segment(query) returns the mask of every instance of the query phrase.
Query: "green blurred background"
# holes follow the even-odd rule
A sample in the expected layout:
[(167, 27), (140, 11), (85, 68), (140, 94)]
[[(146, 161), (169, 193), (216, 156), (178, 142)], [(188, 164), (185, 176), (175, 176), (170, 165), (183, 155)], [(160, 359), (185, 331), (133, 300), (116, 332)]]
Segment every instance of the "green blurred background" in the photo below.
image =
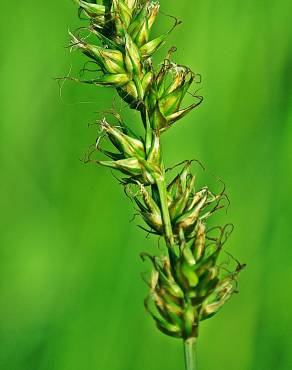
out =
[[(82, 164), (79, 160), (97, 135), (95, 129), (88, 129), (86, 125), (100, 116), (95, 112), (112, 106), (113, 91), (68, 82), (64, 85), (61, 100), (58, 86), (52, 77), (66, 75), (72, 66), (73, 71), (81, 67), (83, 58), (65, 48), (69, 41), (68, 30), (80, 26), (74, 5), (69, 0), (40, 2), (6, 2), (1, 5), (1, 74), (0, 127), (1, 179), (0, 334), (0, 370), (183, 370), (182, 346), (180, 342), (161, 335), (144, 311), (142, 302), (147, 290), (139, 274), (150, 269), (139, 260), (139, 251), (156, 250), (155, 238), (146, 239), (144, 233), (136, 227), (137, 220), (131, 223), (133, 207), (106, 169)], [(168, 165), (193, 157), (202, 160), (208, 169), (226, 180), (231, 201), (230, 213), (219, 216), (222, 222), (233, 222), (236, 227), (227, 249), (249, 265), (240, 278), (240, 291), (215, 318), (202, 324), (199, 345), (199, 370), (292, 370), (291, 224), (292, 128), (291, 82), (292, 40), (290, 0), (247, 0), (161, 1), (163, 12), (177, 16), (185, 22), (169, 38), (169, 46), (176, 45), (178, 49), (175, 59), (203, 75), (204, 104), (164, 136), (164, 154)], [(167, 16), (160, 16), (156, 29), (157, 33), (167, 29), (172, 22)], [(129, 120), (138, 120), (138, 116), (124, 111)]]

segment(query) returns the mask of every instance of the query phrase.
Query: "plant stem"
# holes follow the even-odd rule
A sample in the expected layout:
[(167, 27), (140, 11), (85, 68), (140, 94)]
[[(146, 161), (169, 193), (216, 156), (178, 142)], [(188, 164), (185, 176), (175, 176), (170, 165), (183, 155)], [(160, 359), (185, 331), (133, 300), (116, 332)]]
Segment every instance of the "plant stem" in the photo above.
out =
[[(163, 160), (161, 157), (160, 170), (160, 174), (156, 175), (155, 179), (159, 194), (163, 221), (164, 224), (165, 238), (168, 248), (172, 248), (174, 245), (174, 239), (171, 222), (168, 206), (167, 195), (167, 191), (165, 177), (165, 173)], [(150, 149), (151, 145), (152, 137), (152, 129), (150, 124), (149, 115), (146, 108), (141, 110), (141, 114), (142, 120), (144, 124), (146, 131), (146, 151)], [(161, 144), (161, 139), (160, 141), (160, 149), (162, 153)]]
[(158, 189), (163, 220), (164, 228), (164, 238), (167, 246), (168, 254), (171, 266), (175, 266), (175, 259), (176, 261), (174, 248), (175, 242), (172, 227), (171, 220), (169, 212), (167, 194), (167, 187), (165, 179), (165, 173), (164, 166), (162, 158), (160, 167), (161, 169), (161, 173), (156, 179), (156, 184)]
[(184, 341), (184, 352), (185, 366), (185, 370), (197, 370), (196, 358), (195, 351), (195, 343), (196, 339), (194, 338), (190, 338), (185, 340)]
[(174, 244), (174, 240), (171, 222), (167, 201), (167, 192), (165, 180), (164, 176), (161, 178), (156, 179), (156, 183), (158, 188), (160, 199), (162, 215), (164, 224), (165, 232), (165, 236), (168, 247), (172, 247)]

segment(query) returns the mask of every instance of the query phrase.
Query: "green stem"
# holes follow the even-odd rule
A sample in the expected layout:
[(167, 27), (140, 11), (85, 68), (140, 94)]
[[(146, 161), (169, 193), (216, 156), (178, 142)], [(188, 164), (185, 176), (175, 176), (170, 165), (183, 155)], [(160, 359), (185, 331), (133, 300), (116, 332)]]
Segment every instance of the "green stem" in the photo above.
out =
[[(168, 206), (166, 181), (165, 180), (165, 173), (163, 161), (161, 158), (160, 169), (160, 173), (155, 175), (156, 184), (158, 189), (162, 214), (163, 222), (164, 224), (165, 238), (168, 248), (172, 248), (174, 245), (174, 239), (171, 222)], [(146, 153), (151, 149), (152, 137), (153, 139), (152, 129), (150, 123), (149, 115), (146, 106), (141, 111), (141, 116), (145, 127), (146, 133)], [(160, 151), (161, 149), (161, 140), (160, 142)]]
[(158, 189), (160, 200), (162, 215), (164, 226), (164, 234), (165, 232), (164, 238), (166, 242), (168, 253), (169, 260), (172, 267), (175, 265), (175, 260), (176, 260), (174, 248), (173, 248), (175, 244), (172, 227), (169, 212), (167, 198), (167, 190), (166, 186), (165, 177), (163, 176), (156, 179), (156, 184)]
[(144, 106), (141, 109), (141, 116), (142, 120), (145, 130), (146, 135), (145, 140), (146, 154), (149, 154), (151, 148), (152, 142), (152, 130), (147, 110)]
[(195, 350), (195, 340), (194, 338), (191, 338), (184, 340), (184, 352), (185, 366), (185, 370), (196, 370), (197, 368)]
[(167, 198), (167, 191), (165, 179), (164, 174), (162, 176), (156, 179), (156, 183), (158, 188), (160, 199), (161, 208), (164, 225), (165, 233), (165, 237), (167, 244), (170, 248), (174, 246), (174, 238), (172, 228), (171, 221), (169, 213)]

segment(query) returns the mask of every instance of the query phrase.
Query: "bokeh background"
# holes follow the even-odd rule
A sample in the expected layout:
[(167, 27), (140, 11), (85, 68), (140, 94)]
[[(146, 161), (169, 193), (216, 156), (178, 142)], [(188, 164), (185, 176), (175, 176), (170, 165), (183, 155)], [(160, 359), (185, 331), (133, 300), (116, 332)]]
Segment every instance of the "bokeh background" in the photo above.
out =
[[(83, 58), (65, 48), (69, 41), (68, 30), (83, 25), (77, 20), (75, 4), (68, 0), (41, 2), (6, 2), (1, 5), (1, 70), (0, 128), (1, 177), (0, 336), (0, 370), (175, 370), (183, 368), (182, 347), (180, 342), (160, 334), (144, 310), (142, 302), (147, 290), (139, 274), (151, 268), (139, 259), (139, 251), (156, 251), (157, 243), (154, 238), (146, 239), (144, 233), (136, 227), (138, 220), (130, 221), (135, 210), (107, 169), (82, 164), (79, 160), (96, 136), (96, 129), (86, 126), (100, 116), (97, 112), (112, 105), (113, 91), (68, 82), (63, 87), (61, 95), (54, 77), (72, 73), (82, 65)], [(199, 370), (288, 370), (292, 368), (291, 228), (292, 124), (291, 84), (292, 80), (291, 9), (289, 0), (239, 0), (171, 1), (161, 0), (162, 10), (183, 20), (183, 24), (169, 37), (169, 46), (177, 45), (176, 60), (191, 67), (203, 76), (202, 90), (205, 100), (203, 105), (178, 124), (164, 136), (164, 153), (168, 166), (190, 157), (200, 159), (210, 171), (226, 181), (231, 201), (229, 212), (220, 216), (220, 222), (233, 222), (236, 227), (227, 248), (249, 266), (240, 277), (240, 291), (215, 318), (202, 324), (199, 350)], [(157, 33), (167, 29), (173, 21), (162, 14), (155, 29)], [(139, 118), (125, 110), (124, 115), (131, 121)]]

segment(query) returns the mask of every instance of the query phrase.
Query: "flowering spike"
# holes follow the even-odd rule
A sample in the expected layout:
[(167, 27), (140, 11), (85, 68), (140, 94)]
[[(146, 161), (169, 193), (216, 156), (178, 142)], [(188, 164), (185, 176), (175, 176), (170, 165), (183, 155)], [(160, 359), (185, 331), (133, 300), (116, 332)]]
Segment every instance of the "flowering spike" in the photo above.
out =
[[(163, 333), (183, 340), (189, 353), (189, 344), (194, 343), (198, 336), (200, 321), (208, 319), (217, 313), (235, 291), (237, 275), (242, 268), (239, 263), (233, 273), (218, 264), (218, 259), (229, 234), (227, 227), (209, 229), (207, 219), (223, 206), (221, 202), (226, 194), (212, 194), (208, 187), (196, 188), (196, 177), (191, 171), (192, 161), (184, 161), (182, 170), (176, 170), (172, 180), (168, 184), (161, 148), (161, 138), (162, 134), (199, 105), (204, 98), (194, 95), (190, 91), (197, 75), (188, 67), (172, 62), (172, 53), (177, 49), (172, 47), (158, 69), (154, 67), (152, 57), (165, 42), (168, 35), (180, 22), (176, 21), (173, 27), (166, 33), (151, 39), (151, 31), (159, 11), (159, 2), (148, 0), (75, 0), (81, 10), (89, 18), (88, 27), (91, 38), (72, 36), (72, 48), (78, 49), (86, 56), (92, 59), (99, 68), (98, 73), (94, 78), (81, 80), (73, 77), (67, 78), (93, 85), (115, 87), (122, 100), (131, 108), (138, 112), (142, 122), (141, 135), (135, 125), (127, 125), (122, 119), (119, 112), (107, 111), (118, 121), (118, 125), (109, 124), (105, 119), (100, 122), (101, 134), (96, 143), (96, 149), (109, 160), (87, 160), (115, 170), (124, 176), (120, 181), (125, 187), (125, 191), (134, 201), (142, 219), (146, 224), (147, 232), (165, 239), (166, 249), (160, 251), (162, 255), (158, 257), (143, 253), (142, 258), (148, 257), (152, 263), (153, 267), (149, 283), (150, 294), (145, 301), (145, 307), (154, 320), (159, 330)], [(197, 100), (192, 104), (183, 109), (183, 101), (187, 92)], [(113, 150), (101, 148), (101, 138), (107, 138)], [(214, 236), (215, 230), (219, 230), (219, 235)], [(131, 193), (133, 188), (137, 190), (136, 194)]]

